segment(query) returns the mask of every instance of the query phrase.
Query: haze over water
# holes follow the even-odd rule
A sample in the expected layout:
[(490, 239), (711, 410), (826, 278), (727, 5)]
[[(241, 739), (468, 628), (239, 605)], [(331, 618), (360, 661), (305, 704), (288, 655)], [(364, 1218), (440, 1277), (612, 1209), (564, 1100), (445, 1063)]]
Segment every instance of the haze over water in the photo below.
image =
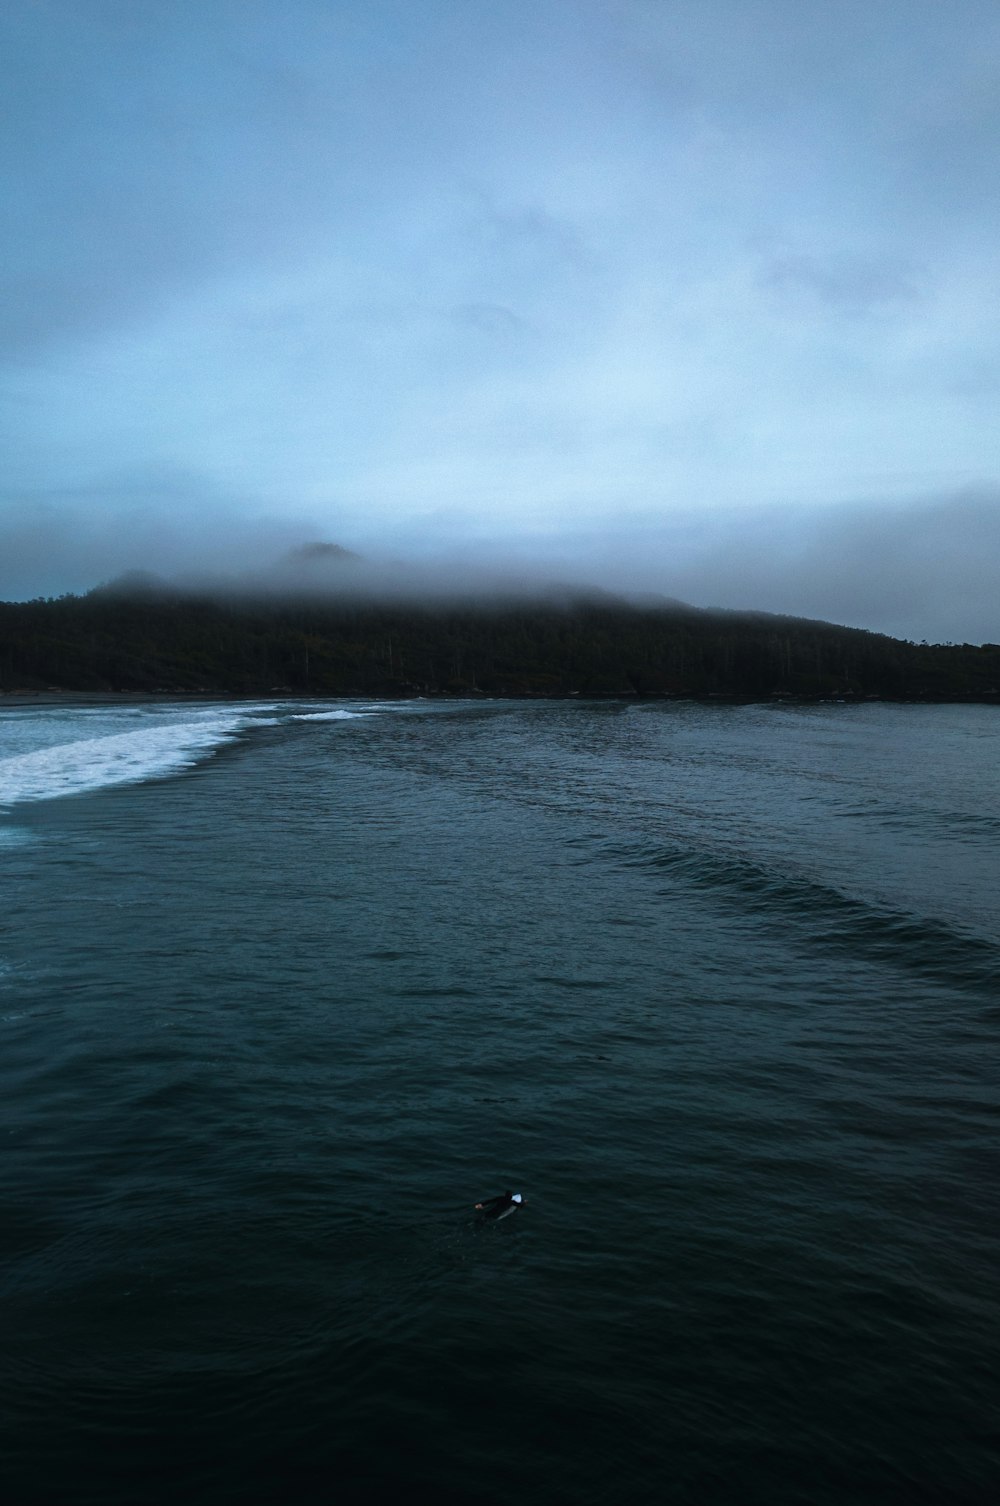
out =
[[(0, 708), (0, 1081), (6, 1148), (0, 1175), (7, 1331), (0, 1381), (5, 1498), (101, 1506), (394, 1500), (553, 1503), (966, 1503), (995, 1500), (1000, 1357), (997, 1045), (1000, 899), (996, 708), (982, 706), (285, 702)], [(472, 1203), (509, 1185), (525, 1194), (524, 1210), (494, 1227), (475, 1224)]]

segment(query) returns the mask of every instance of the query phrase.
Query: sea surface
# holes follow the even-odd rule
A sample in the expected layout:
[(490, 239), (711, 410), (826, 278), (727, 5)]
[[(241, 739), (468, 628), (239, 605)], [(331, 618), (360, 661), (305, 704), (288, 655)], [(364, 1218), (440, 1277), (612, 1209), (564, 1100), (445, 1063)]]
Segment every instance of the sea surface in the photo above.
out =
[[(980, 706), (517, 702), (272, 702), (5, 705), (0, 711), (0, 1277), (0, 1497), (11, 1506), (305, 1506), (397, 1501), (532, 1506), (996, 1505), (1000, 1473), (1000, 711)], [(477, 1223), (473, 1203), (508, 1187), (524, 1194), (522, 1211), (498, 1223)]]

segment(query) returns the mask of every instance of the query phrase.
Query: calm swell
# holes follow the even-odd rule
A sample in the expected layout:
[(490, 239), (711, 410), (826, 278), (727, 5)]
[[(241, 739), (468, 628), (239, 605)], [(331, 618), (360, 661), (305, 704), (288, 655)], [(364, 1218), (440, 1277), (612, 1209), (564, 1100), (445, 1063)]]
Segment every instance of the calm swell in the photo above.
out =
[[(0, 1072), (5, 1142), (0, 1185), (6, 1333), (0, 1376), (6, 1497), (16, 1503), (243, 1503), (407, 1500), (551, 1503), (993, 1503), (999, 1476), (1000, 1345), (997, 1044), (1000, 1033), (997, 718), (993, 707), (272, 703), (0, 710)], [(516, 1184), (527, 1200), (518, 1216), (484, 1228), (471, 1218), (476, 1199)]]

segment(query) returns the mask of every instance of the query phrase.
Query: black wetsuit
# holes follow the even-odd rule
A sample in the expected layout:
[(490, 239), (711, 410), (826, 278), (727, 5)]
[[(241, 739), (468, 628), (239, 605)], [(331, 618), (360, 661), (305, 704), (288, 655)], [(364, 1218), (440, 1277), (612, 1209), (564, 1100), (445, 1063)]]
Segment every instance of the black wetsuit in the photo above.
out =
[(503, 1213), (518, 1205), (519, 1201), (513, 1193), (507, 1192), (487, 1200), (476, 1206), (485, 1218), (497, 1218)]

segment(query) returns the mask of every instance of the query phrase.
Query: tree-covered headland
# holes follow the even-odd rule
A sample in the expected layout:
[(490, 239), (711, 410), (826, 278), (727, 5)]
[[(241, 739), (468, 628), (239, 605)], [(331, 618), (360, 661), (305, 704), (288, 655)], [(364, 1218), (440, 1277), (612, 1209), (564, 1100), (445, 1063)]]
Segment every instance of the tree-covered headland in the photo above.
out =
[(367, 598), (354, 594), (228, 594), (125, 581), (78, 596), (0, 603), (0, 689), (6, 692), (38, 690), (392, 696), (439, 694), (630, 696), (719, 696), (740, 698), (858, 696), (912, 699), (1000, 700), (1000, 645), (920, 644), (823, 622), (765, 614), (703, 610), (672, 602), (642, 606), (592, 592), (537, 598), (426, 601)]

